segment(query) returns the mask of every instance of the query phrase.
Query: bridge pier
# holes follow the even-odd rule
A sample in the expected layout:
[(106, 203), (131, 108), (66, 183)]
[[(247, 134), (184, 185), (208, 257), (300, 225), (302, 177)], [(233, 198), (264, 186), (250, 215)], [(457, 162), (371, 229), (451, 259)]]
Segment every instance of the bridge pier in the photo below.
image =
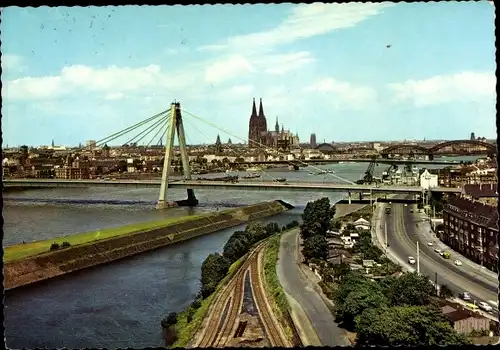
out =
[(176, 206), (195, 206), (199, 203), (194, 193), (194, 189), (187, 189), (187, 199), (168, 203), (167, 198), (169, 174), (172, 160), (175, 134), (177, 132), (183, 170), (184, 180), (191, 180), (190, 168), (185, 135), (180, 108), (180, 103), (176, 102), (171, 104), (171, 108), (170, 125), (166, 137), (166, 144), (163, 168), (159, 198), (156, 208), (159, 209), (163, 209)]
[(348, 192), (348, 204), (351, 204), (352, 199), (351, 198), (351, 192)]

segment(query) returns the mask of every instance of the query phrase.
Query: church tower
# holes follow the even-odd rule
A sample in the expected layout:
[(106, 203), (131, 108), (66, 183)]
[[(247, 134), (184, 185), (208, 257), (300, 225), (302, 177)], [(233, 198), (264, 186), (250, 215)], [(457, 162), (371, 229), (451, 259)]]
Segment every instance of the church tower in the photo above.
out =
[(279, 124), (278, 117), (276, 117), (275, 132), (278, 133), (279, 133)]
[[(263, 110), (262, 99), (261, 97), (260, 99), (259, 112), (258, 116), (259, 122), (259, 131), (262, 132), (267, 132), (267, 121)], [(260, 137), (260, 132), (259, 135)]]
[(253, 148), (255, 140), (256, 141), (258, 141), (259, 135), (259, 128), (258, 121), (259, 123), (255, 102), (255, 97), (253, 100), (252, 113), (250, 117), (249, 125), (249, 129), (248, 146)]

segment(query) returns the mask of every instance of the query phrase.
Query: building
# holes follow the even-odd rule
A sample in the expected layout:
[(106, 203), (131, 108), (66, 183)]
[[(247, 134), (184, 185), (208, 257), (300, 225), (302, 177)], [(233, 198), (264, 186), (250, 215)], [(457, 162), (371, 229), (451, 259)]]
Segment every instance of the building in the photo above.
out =
[(427, 189), (431, 188), (438, 187), (438, 175), (436, 175), (429, 173), (426, 168), (425, 170), (420, 176), (420, 185), (423, 189)]
[(313, 132), (310, 136), (310, 147), (312, 148), (316, 148), (317, 146), (316, 138), (316, 134), (314, 133)]
[(249, 126), (249, 136), (248, 143), (249, 147), (256, 147), (260, 146), (260, 137), (261, 133), (267, 131), (267, 121), (263, 111), (262, 103), (262, 99), (260, 99), (259, 113), (257, 114), (255, 102), (255, 97), (253, 100), (252, 113), (250, 117)]
[(276, 123), (273, 131), (267, 131), (267, 120), (265, 116), (262, 103), (262, 99), (260, 99), (259, 110), (258, 115), (256, 110), (255, 99), (253, 101), (252, 112), (249, 124), (249, 139), (248, 143), (249, 147), (255, 148), (268, 147), (276, 150), (289, 151), (294, 148), (299, 147), (299, 140), (298, 135), (295, 135), (288, 130), (285, 131), (283, 124), (280, 131), (278, 118), (276, 118)]
[(454, 329), (459, 333), (467, 335), (474, 331), (490, 331), (490, 320), (487, 318), (463, 308), (460, 304), (455, 303), (442, 299), (435, 299), (440, 307), (441, 311)]
[(465, 198), (480, 202), (484, 204), (495, 206), (498, 205), (498, 192), (497, 183), (491, 183), (487, 184), (467, 184), (463, 186), (462, 192), (462, 196)]
[(485, 204), (465, 198), (457, 197), (452, 197), (443, 208), (443, 231), (440, 235), (440, 239), (454, 250), (479, 264), (483, 265), (493, 271), (497, 272), (498, 252), (498, 245), (497, 241), (498, 229), (498, 214), (497, 207)]

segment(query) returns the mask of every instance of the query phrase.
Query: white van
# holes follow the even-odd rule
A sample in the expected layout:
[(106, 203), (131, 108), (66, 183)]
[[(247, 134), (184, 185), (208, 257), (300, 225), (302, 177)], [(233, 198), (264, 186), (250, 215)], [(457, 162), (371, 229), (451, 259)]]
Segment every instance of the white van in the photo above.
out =
[(413, 264), (412, 265), (416, 263), (415, 258), (411, 256), (408, 258), (408, 260), (409, 264)]

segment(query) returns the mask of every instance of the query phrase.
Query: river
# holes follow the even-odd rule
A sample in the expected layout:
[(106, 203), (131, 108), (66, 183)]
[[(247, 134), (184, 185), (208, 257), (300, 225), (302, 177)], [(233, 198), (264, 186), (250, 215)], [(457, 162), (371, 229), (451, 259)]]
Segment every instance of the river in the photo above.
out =
[[(191, 303), (199, 289), (200, 267), (207, 255), (213, 252), (220, 252), (229, 237), (234, 231), (244, 229), (244, 225), (118, 261), (105, 266), (92, 268), (30, 286), (6, 292), (4, 310), (7, 347), (12, 348), (127, 348), (162, 347), (163, 343), (160, 325), (161, 318), (169, 312), (181, 310)], [(265, 223), (275, 221), (281, 225), (299, 219), (305, 204), (309, 201), (328, 196), (333, 203), (342, 199), (346, 194), (336, 193), (221, 191), (199, 190), (195, 192), (201, 204), (195, 208), (175, 208), (160, 212), (154, 208), (158, 195), (158, 189), (100, 188), (81, 189), (49, 189), (4, 193), (3, 217), (4, 221), (4, 246), (65, 235), (175, 216), (212, 211), (276, 199), (281, 199), (296, 206), (294, 210), (260, 221)], [(295, 172), (276, 169), (266, 171), (273, 177), (285, 177), (290, 181), (326, 181), (340, 182), (332, 175), (308, 175), (309, 167)], [(351, 163), (318, 166), (323, 169), (334, 169), (336, 175), (355, 182), (366, 169), (368, 164)], [(184, 190), (170, 189), (168, 199), (183, 199), (186, 195)], [(376, 167), (376, 174), (380, 174), (387, 166)]]

